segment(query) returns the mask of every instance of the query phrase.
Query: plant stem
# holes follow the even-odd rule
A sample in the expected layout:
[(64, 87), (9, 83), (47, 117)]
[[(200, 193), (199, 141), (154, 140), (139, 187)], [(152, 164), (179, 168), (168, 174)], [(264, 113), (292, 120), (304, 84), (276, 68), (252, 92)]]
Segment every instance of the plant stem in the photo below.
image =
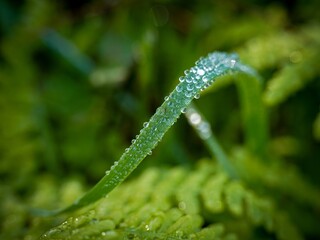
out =
[(224, 171), (228, 174), (230, 178), (237, 178), (239, 177), (236, 170), (220, 145), (212, 132), (210, 124), (206, 120), (194, 104), (191, 103), (188, 107), (185, 115), (191, 125), (199, 136), (201, 138), (212, 155), (216, 157), (218, 163)]

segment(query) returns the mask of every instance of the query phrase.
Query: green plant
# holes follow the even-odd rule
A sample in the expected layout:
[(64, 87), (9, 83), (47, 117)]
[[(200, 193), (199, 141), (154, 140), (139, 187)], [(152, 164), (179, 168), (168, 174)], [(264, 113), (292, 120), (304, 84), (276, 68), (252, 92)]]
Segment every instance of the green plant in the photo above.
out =
[[(158, 109), (154, 116), (144, 126), (130, 148), (126, 150), (120, 161), (116, 162), (97, 185), (83, 197), (72, 205), (53, 214), (69, 212), (84, 207), (90, 207), (77, 217), (71, 217), (62, 224), (43, 235), (43, 239), (84, 239), (88, 237), (96, 239), (221, 239), (241, 239), (255, 238), (254, 229), (259, 229), (265, 234), (273, 235), (280, 239), (303, 239), (301, 233), (290, 219), (288, 212), (279, 209), (275, 201), (277, 197), (271, 197), (271, 193), (278, 190), (312, 207), (319, 208), (320, 192), (302, 178), (296, 170), (272, 162), (265, 148), (267, 143), (266, 120), (261, 95), (261, 81), (253, 70), (241, 64), (235, 55), (228, 55), (221, 53), (214, 53), (196, 63), (196, 66), (185, 72), (187, 76), (180, 78), (179, 84)], [(237, 150), (231, 161), (214, 136), (209, 124), (193, 104), (187, 107), (193, 98), (199, 98), (199, 93), (214, 81), (215, 77), (237, 71), (236, 80), (243, 109), (243, 118), (246, 129), (247, 150)], [(216, 160), (218, 164), (204, 160), (199, 162), (195, 170), (178, 167), (172, 170), (162, 169), (149, 169), (140, 178), (117, 187), (124, 179), (158, 143), (164, 134), (176, 120), (182, 111)], [(106, 195), (107, 196), (92, 207), (89, 205)], [(211, 223), (208, 227), (202, 227), (204, 220)], [(260, 194), (251, 189), (259, 189)], [(224, 78), (219, 81), (229, 81)], [(249, 165), (252, 169), (244, 168)], [(239, 223), (238, 218), (244, 219)], [(113, 192), (109, 193), (114, 188)]]
[[(260, 1), (166, 1), (76, 1), (22, 0), (18, 1), (2, 0), (0, 4), (0, 205), (0, 239), (70, 239), (245, 239), (318, 239), (320, 235), (319, 179), (318, 175), (320, 151), (319, 74), (320, 35), (318, 1)], [(141, 127), (163, 101), (163, 97), (177, 84), (173, 81), (199, 56), (217, 50), (239, 53), (241, 62), (255, 69), (261, 77), (238, 73), (218, 77), (213, 85), (201, 92), (201, 98), (187, 108), (184, 118), (172, 126), (147, 161), (143, 161), (130, 176), (104, 198), (77, 210), (46, 217), (30, 214), (30, 207), (45, 209), (59, 209), (70, 204), (89, 189), (120, 156)], [(188, 122), (196, 129), (194, 133)]]
[[(132, 144), (121, 157), (119, 161), (116, 161), (110, 170), (106, 171), (106, 175), (86, 194), (70, 206), (64, 209), (52, 212), (53, 214), (57, 214), (75, 210), (88, 205), (96, 201), (105, 196), (125, 179), (139, 164), (147, 155), (151, 155), (151, 153), (154, 148), (162, 138), (166, 131), (174, 124), (181, 113), (185, 113), (188, 105), (194, 98), (198, 99), (200, 96), (200, 92), (207, 88), (214, 82), (216, 78), (230, 72), (241, 72), (255, 76), (255, 72), (250, 68), (240, 63), (238, 57), (234, 54), (228, 55), (224, 53), (211, 53), (206, 58), (202, 58), (196, 62), (196, 65), (189, 70), (185, 70), (185, 76), (179, 78), (180, 83), (176, 87), (172, 93), (164, 99), (164, 103), (158, 108), (156, 112), (149, 121), (144, 123), (143, 128), (137, 138), (132, 140)], [(203, 132), (202, 135), (205, 139), (211, 136), (205, 137), (206, 134), (212, 134)]]

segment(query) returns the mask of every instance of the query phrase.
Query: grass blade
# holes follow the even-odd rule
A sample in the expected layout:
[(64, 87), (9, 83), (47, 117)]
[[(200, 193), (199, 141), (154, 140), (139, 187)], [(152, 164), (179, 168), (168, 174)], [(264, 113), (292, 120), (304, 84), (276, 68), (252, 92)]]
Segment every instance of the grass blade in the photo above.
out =
[(149, 121), (143, 124), (144, 128), (140, 132), (137, 138), (132, 141), (132, 145), (126, 149), (120, 160), (115, 162), (111, 169), (107, 171), (104, 177), (88, 192), (82, 197), (71, 205), (61, 210), (41, 212), (42, 215), (53, 215), (77, 210), (94, 202), (105, 196), (128, 177), (132, 171), (136, 168), (145, 157), (151, 153), (168, 129), (175, 123), (177, 119), (194, 98), (198, 98), (201, 91), (202, 91), (213, 83), (217, 77), (228, 73), (237, 72), (244, 72), (248, 74), (255, 74), (253, 70), (245, 65), (241, 64), (236, 54), (229, 54), (217, 52), (209, 54), (206, 58), (201, 58), (197, 61), (195, 66), (190, 69), (185, 71), (185, 76), (179, 78), (180, 82), (169, 96), (165, 97), (164, 103), (158, 108), (156, 112)]

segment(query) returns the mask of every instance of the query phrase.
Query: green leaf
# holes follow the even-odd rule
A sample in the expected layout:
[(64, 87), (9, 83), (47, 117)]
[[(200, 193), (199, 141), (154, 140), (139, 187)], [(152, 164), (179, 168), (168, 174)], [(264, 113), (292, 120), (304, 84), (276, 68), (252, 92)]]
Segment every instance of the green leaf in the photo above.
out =
[(190, 69), (185, 71), (185, 76), (179, 78), (180, 82), (169, 96), (165, 97), (164, 103), (158, 108), (156, 112), (149, 121), (143, 124), (144, 128), (140, 132), (136, 139), (132, 140), (132, 144), (121, 157), (119, 161), (116, 161), (110, 170), (106, 171), (106, 174), (90, 191), (67, 208), (60, 210), (48, 212), (38, 212), (45, 215), (56, 214), (73, 211), (88, 205), (96, 201), (105, 196), (128, 177), (130, 174), (140, 163), (146, 156), (151, 154), (153, 150), (166, 132), (176, 121), (180, 115), (186, 108), (194, 98), (198, 98), (200, 92), (212, 84), (218, 76), (234, 72), (244, 72), (248, 74), (255, 74), (254, 70), (240, 63), (236, 54), (228, 54), (217, 52), (209, 54), (206, 58), (201, 58), (197, 61), (195, 66)]

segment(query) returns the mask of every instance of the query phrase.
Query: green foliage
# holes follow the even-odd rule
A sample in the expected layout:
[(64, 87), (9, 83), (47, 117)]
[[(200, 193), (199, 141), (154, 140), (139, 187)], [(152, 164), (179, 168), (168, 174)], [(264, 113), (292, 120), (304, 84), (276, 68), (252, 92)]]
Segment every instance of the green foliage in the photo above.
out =
[[(300, 233), (284, 212), (275, 206), (273, 200), (266, 196), (259, 196), (238, 180), (232, 180), (218, 169), (215, 164), (208, 160), (201, 160), (193, 170), (179, 167), (169, 169), (151, 168), (147, 170), (135, 180), (120, 185), (104, 199), (98, 202), (94, 207), (82, 214), (69, 218), (59, 226), (52, 229), (41, 238), (44, 239), (170, 239), (257, 239), (261, 236), (253, 230), (262, 227), (263, 231), (280, 239), (302, 239)], [(211, 224), (203, 227), (204, 221)]]
[[(34, 0), (16, 1), (0, 0), (0, 177), (0, 239), (67, 239), (298, 239), (318, 239), (320, 235), (319, 225), (320, 199), (318, 174), (320, 154), (319, 69), (320, 30), (319, 26), (318, 1), (271, 2), (258, 1), (138, 1), (62, 1)], [(186, 112), (187, 119), (195, 129), (195, 134), (183, 118), (173, 126), (150, 156), (120, 185), (98, 202), (72, 213), (50, 217), (41, 217), (30, 214), (30, 208), (60, 209), (71, 204), (95, 184), (130, 145), (144, 122), (149, 119), (178, 82), (178, 76), (200, 56), (213, 51), (237, 52), (241, 61), (257, 70), (261, 78), (238, 74), (221, 77), (201, 94), (201, 98)], [(211, 136), (203, 138), (201, 127), (209, 125)], [(191, 122), (190, 109), (202, 119)]]

